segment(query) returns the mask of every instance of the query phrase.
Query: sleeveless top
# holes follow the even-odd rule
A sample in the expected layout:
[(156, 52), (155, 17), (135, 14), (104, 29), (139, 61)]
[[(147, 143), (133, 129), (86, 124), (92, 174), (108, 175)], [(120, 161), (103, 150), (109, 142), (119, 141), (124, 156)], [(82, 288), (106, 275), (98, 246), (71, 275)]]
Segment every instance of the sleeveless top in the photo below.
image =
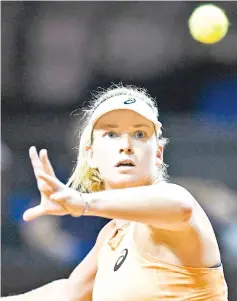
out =
[(133, 231), (135, 223), (129, 222), (119, 229), (115, 229), (113, 233), (103, 246), (98, 257), (98, 270), (95, 279), (93, 291), (93, 301), (151, 301), (155, 300), (178, 301), (227, 301), (227, 287), (224, 276), (222, 265), (214, 268), (196, 268), (172, 265), (161, 261), (139, 251), (133, 239)]

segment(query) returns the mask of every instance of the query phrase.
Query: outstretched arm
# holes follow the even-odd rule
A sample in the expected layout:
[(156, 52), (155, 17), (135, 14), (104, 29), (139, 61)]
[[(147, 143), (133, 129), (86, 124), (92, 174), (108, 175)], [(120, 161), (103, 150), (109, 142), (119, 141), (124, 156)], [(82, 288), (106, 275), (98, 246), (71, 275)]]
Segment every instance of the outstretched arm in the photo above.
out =
[[(42, 215), (49, 214), (59, 214), (49, 209), (51, 203), (62, 207), (64, 214), (70, 214), (73, 216), (79, 216), (83, 214), (86, 206), (88, 209), (85, 215), (99, 216), (112, 219), (121, 219), (135, 221), (147, 224), (156, 228), (161, 228), (170, 229), (179, 228), (186, 224), (190, 221), (192, 214), (194, 199), (190, 193), (182, 187), (178, 185), (163, 182), (153, 185), (130, 188), (110, 190), (86, 194), (82, 194), (74, 189), (68, 187), (58, 180), (55, 175), (51, 175), (38, 167), (34, 162), (32, 162), (40, 191), (42, 191), (42, 186), (48, 187), (48, 207), (42, 204), (25, 212), (24, 219), (29, 220)], [(47, 159), (48, 164), (51, 166), (49, 160)]]
[(88, 194), (83, 194), (83, 197), (88, 204), (88, 211), (84, 214), (89, 215), (100, 216), (113, 219), (122, 219), (135, 221), (147, 224), (156, 228), (164, 228), (168, 229), (179, 228), (189, 222), (192, 215), (193, 202), (193, 198), (183, 187), (173, 184), (162, 182), (154, 185), (105, 191)]

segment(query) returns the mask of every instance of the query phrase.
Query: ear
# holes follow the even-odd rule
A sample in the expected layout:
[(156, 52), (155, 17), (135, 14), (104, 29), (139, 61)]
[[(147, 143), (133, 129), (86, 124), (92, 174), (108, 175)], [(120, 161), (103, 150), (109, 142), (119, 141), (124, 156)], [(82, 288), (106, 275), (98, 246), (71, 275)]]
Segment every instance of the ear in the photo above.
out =
[(161, 166), (163, 162), (163, 155), (164, 149), (163, 145), (159, 144), (158, 145), (158, 146), (156, 158), (156, 164), (157, 166)]
[(93, 151), (92, 146), (87, 146), (85, 149), (86, 155), (86, 159), (88, 164), (90, 168), (95, 168), (93, 169), (97, 168), (94, 161)]

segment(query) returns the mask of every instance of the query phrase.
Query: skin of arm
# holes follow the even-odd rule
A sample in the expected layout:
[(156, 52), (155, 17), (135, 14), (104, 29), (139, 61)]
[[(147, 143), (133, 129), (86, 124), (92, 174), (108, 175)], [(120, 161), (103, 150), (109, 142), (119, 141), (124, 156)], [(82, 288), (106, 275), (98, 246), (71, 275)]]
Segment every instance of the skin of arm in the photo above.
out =
[[(41, 172), (38, 176), (46, 181), (51, 186), (54, 191), (50, 198), (53, 202), (61, 204), (72, 216), (78, 216), (82, 215), (97, 216), (113, 219), (119, 219), (138, 222), (146, 224), (154, 228), (171, 230), (176, 228), (179, 229), (190, 223), (192, 217), (195, 200), (191, 194), (184, 188), (178, 185), (164, 182), (152, 185), (110, 190), (106, 190), (98, 192), (86, 193), (81, 193), (71, 188), (67, 187), (57, 179), (51, 177)], [(85, 204), (87, 208), (85, 209)]]
[(188, 191), (179, 185), (167, 183), (162, 183), (154, 185), (103, 191), (99, 192), (81, 195), (88, 204), (88, 209), (85, 214), (86, 215), (100, 216), (113, 219), (119, 219), (130, 220), (147, 224), (155, 228), (164, 228), (169, 229), (178, 228), (190, 222), (192, 215), (194, 199)]
[(31, 291), (24, 294), (14, 296), (4, 297), (0, 300), (7, 301), (41, 301), (45, 300), (58, 301), (92, 301), (92, 292), (94, 281), (95, 276), (97, 271), (97, 257), (101, 247), (105, 239), (111, 232), (115, 226), (115, 221), (110, 221), (100, 232), (97, 238), (97, 240), (93, 248), (79, 265), (75, 269), (71, 274), (68, 279), (62, 279), (54, 281), (41, 287)]
[[(34, 148), (30, 150), (32, 163), (37, 181), (38, 187), (42, 195), (41, 200), (41, 204), (33, 208), (28, 209), (24, 214), (23, 218), (28, 221), (40, 216), (47, 215), (65, 215), (69, 214), (73, 216), (90, 215), (103, 217), (111, 219), (119, 219), (138, 222), (146, 224), (154, 228), (160, 228), (169, 230), (181, 227), (189, 223), (192, 216), (195, 201), (191, 194), (185, 189), (179, 185), (163, 182), (143, 186), (117, 189), (111, 189), (98, 192), (94, 192), (86, 194), (69, 187), (57, 179), (46, 153), (41, 151), (39, 156)], [(86, 211), (84, 206), (88, 207)]]

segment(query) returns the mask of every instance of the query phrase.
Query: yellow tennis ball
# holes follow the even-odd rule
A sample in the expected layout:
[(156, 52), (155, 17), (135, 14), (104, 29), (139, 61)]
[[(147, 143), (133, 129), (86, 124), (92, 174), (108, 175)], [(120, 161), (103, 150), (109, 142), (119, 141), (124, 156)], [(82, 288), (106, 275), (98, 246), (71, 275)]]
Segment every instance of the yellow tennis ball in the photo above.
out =
[(217, 42), (221, 40), (226, 34), (228, 30), (229, 24), (228, 18), (222, 9), (212, 4), (206, 4), (202, 5), (195, 9), (189, 19), (189, 28), (190, 32), (194, 39), (200, 42), (208, 44), (212, 44)]

